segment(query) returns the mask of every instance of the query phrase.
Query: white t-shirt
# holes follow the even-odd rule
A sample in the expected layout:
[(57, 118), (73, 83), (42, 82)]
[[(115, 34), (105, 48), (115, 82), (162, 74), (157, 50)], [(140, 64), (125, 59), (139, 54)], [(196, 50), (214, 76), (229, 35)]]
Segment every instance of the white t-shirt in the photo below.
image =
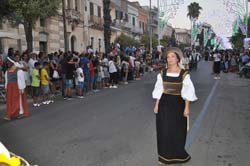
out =
[(109, 73), (113, 73), (117, 72), (117, 70), (113, 61), (109, 61)]
[(30, 76), (32, 73), (33, 68), (34, 70), (34, 65), (37, 61), (31, 58), (30, 58), (28, 62), (29, 72)]
[[(78, 67), (76, 71), (77, 73), (77, 78), (78, 82), (84, 82), (84, 80), (83, 69), (79, 67), (79, 69)], [(81, 72), (83, 76), (82, 78), (81, 76)]]
[(135, 62), (135, 67), (138, 68), (140, 68), (140, 63), (141, 65), (140, 61), (135, 60), (134, 64)]
[(131, 64), (133, 68), (135, 67), (134, 64), (134, 62), (136, 58), (132, 56), (130, 56), (130, 58)]
[(220, 57), (221, 59), (221, 55), (219, 54), (215, 54), (213, 55), (214, 59), (215, 62), (220, 62), (221, 61)]

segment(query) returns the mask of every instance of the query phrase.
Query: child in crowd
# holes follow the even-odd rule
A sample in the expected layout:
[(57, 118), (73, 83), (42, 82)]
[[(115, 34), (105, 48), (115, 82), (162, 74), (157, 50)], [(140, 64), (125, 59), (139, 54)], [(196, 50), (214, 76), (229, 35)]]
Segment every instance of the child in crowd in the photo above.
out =
[(38, 98), (40, 94), (40, 77), (39, 70), (40, 64), (39, 62), (35, 62), (34, 67), (34, 69), (32, 71), (32, 85), (31, 83), (33, 94), (33, 105), (34, 107), (38, 107), (41, 105), (38, 102)]
[(83, 63), (81, 62), (79, 62), (79, 65), (76, 71), (77, 75), (78, 88), (78, 92), (79, 98), (84, 98), (83, 95), (84, 81), (83, 67)]
[(103, 70), (101, 65), (99, 62), (97, 67), (98, 71), (97, 84), (97, 89), (102, 89), (103, 88), (102, 83), (102, 77), (105, 77), (103, 75), (103, 71), (101, 70)]
[(50, 81), (51, 78), (49, 76), (47, 71), (49, 68), (49, 64), (48, 62), (44, 62), (43, 64), (43, 68), (41, 70), (41, 87), (43, 95), (43, 102), (41, 103), (45, 104), (49, 104), (54, 102), (53, 100), (49, 100), (49, 95), (50, 91), (49, 87)]

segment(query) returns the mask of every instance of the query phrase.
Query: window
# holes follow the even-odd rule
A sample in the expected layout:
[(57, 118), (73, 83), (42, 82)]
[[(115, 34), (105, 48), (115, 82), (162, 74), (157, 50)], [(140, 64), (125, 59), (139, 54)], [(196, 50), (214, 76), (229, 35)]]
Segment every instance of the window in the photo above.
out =
[(46, 22), (45, 18), (40, 18), (40, 27), (45, 27), (46, 26)]
[(90, 2), (90, 15), (93, 16), (94, 14), (94, 6), (92, 2)]
[(102, 7), (98, 6), (98, 17), (101, 17), (101, 8)]
[(125, 21), (128, 22), (128, 15), (129, 14), (125, 13)]
[(3, 24), (0, 20), (0, 29), (3, 29)]
[(39, 51), (44, 52), (46, 55), (47, 53), (47, 42), (40, 41), (39, 44)]
[(145, 23), (143, 21), (142, 26), (143, 32), (145, 32)]
[(116, 19), (119, 19), (119, 10), (118, 12), (116, 9), (115, 14)]
[(132, 17), (132, 25), (135, 26), (135, 17)]
[(142, 26), (142, 22), (140, 20), (139, 22), (139, 28), (143, 27)]
[(78, 11), (78, 0), (75, 0), (75, 10)]
[(120, 12), (120, 20), (124, 19), (123, 18), (123, 12)]

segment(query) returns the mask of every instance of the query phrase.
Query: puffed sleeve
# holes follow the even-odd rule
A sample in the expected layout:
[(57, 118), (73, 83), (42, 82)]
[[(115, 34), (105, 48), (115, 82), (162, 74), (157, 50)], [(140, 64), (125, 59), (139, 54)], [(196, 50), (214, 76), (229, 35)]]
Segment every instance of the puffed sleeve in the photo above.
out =
[(25, 80), (23, 71), (22, 70), (18, 70), (17, 74), (18, 78), (18, 82), (17, 80), (18, 84), (19, 91), (20, 90), (22, 90), (26, 88)]
[(6, 71), (5, 74), (5, 89), (7, 89), (8, 79), (7, 75), (8, 71)]
[(190, 78), (190, 76), (188, 73), (183, 80), (183, 85), (181, 93), (182, 98), (185, 100), (191, 101), (192, 102), (197, 100), (198, 98), (196, 97), (195, 90), (194, 86)]
[(153, 89), (152, 95), (153, 99), (160, 99), (162, 95), (163, 91), (163, 83), (161, 74), (158, 74), (156, 83), (155, 84), (154, 91)]

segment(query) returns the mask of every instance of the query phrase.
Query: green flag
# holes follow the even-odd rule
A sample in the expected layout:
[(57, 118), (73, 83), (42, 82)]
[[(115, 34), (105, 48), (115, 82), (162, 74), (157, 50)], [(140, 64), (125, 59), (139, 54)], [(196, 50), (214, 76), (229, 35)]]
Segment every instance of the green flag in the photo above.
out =
[(212, 38), (210, 41), (212, 46), (216, 45), (215, 44), (215, 38)]
[(233, 34), (234, 36), (237, 32), (238, 34), (238, 25), (236, 19), (233, 23)]
[(203, 37), (204, 41), (203, 40), (204, 47), (206, 47), (208, 40), (208, 29), (204, 29), (204, 39)]
[(198, 32), (198, 28), (197, 24), (194, 24), (192, 29), (191, 38), (191, 42), (193, 43), (195, 39)]

